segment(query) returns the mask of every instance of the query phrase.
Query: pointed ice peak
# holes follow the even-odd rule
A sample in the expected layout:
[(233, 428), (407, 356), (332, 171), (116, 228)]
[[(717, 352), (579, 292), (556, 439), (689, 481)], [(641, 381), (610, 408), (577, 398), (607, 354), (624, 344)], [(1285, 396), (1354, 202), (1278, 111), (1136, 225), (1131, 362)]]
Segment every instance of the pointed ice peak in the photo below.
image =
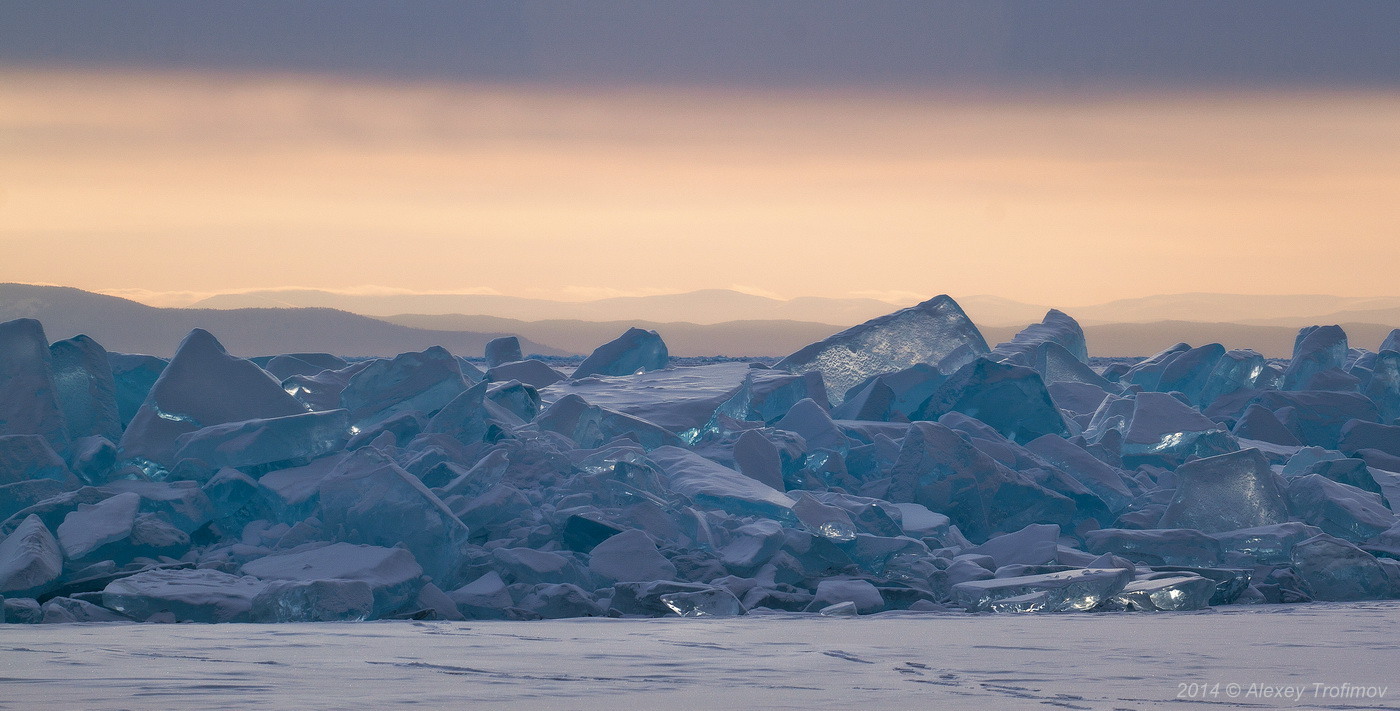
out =
[(876, 318), (805, 347), (781, 360), (775, 367), (799, 373), (821, 372), (829, 394), (844, 393), (871, 376), (905, 369), (919, 363), (935, 365), (947, 375), (989, 350), (982, 335), (957, 303), (948, 295), (939, 295), (920, 304)]

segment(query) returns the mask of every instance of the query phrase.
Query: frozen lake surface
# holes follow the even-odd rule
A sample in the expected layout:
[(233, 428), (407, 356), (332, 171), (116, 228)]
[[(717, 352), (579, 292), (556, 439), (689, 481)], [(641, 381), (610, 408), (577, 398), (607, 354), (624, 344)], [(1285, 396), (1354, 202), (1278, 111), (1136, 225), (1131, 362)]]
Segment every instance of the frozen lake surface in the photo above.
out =
[[(571, 709), (809, 708), (926, 709), (1400, 708), (1400, 603), (1370, 602), (1223, 608), (1203, 612), (1039, 615), (889, 614), (859, 618), (765, 616), (719, 619), (574, 619), (534, 622), (394, 622), (262, 625), (0, 625), (0, 709), (235, 709), (524, 708)], [(1345, 698), (1359, 687), (1372, 698)]]

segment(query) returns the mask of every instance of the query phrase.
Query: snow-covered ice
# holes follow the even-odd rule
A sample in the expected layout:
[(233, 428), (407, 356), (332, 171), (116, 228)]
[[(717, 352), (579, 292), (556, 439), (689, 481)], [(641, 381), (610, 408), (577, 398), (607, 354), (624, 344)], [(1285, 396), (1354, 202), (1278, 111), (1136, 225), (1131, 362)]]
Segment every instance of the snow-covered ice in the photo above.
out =
[[(250, 625), (61, 625), (0, 627), (0, 667), (5, 668), (3, 707), (39, 711), (80, 708), (99, 711), (135, 708), (273, 710), (368, 708), (552, 708), (612, 710), (617, 708), (892, 709), (927, 708), (1161, 710), (1198, 707), (1236, 709), (1383, 709), (1400, 707), (1392, 660), (1400, 649), (1400, 607), (1374, 602), (1232, 607), (1195, 612), (1020, 616), (902, 613), (842, 618), (788, 613), (767, 616), (635, 619)], [(1342, 698), (1343, 690), (1359, 687), (1372, 697)]]

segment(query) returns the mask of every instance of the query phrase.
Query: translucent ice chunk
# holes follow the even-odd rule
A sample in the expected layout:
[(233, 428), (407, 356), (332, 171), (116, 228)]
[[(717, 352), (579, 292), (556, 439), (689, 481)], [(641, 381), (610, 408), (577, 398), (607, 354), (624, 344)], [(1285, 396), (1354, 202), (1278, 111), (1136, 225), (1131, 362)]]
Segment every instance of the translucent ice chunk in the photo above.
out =
[[(830, 393), (843, 394), (857, 384), (874, 375), (901, 370), (919, 363), (937, 365), (946, 373), (950, 373), (975, 357), (989, 350), (981, 334), (953, 299), (943, 294), (918, 305), (872, 320), (805, 347), (781, 360), (775, 367), (799, 373), (820, 372)], [(946, 358), (956, 352), (961, 353), (957, 361), (945, 363)]]
[(846, 601), (824, 607), (819, 610), (820, 615), (828, 617), (856, 617), (859, 613), (856, 604), (850, 601)]
[(177, 436), (205, 427), (233, 422), (306, 413), (306, 408), (281, 388), (281, 384), (268, 373), (250, 361), (229, 355), (215, 338), (206, 331), (195, 329), (182, 342), (174, 357), (163, 371), (122, 436), (120, 447), (123, 458), (140, 458), (168, 467), (175, 465), (174, 454)]
[(333, 410), (221, 424), (204, 428), (176, 437), (176, 459), (195, 458), (215, 467), (250, 468), (259, 474), (266, 465), (301, 466), (318, 457), (342, 449), (350, 437), (349, 411)]
[(468, 389), (469, 385), (456, 359), (443, 348), (435, 346), (418, 353), (403, 353), (390, 360), (375, 360), (354, 375), (341, 393), (341, 407), (350, 411), (353, 423), (361, 429), (403, 411), (434, 412)]
[(486, 344), (484, 354), (487, 368), (493, 368), (504, 363), (519, 361), (523, 359), (520, 343), (518, 338), (514, 336), (505, 336), (493, 339)]
[(1130, 462), (1144, 463), (1175, 464), (1190, 456), (1206, 457), (1237, 450), (1238, 446), (1224, 427), (1208, 419), (1195, 410), (1168, 394), (1153, 392), (1143, 392), (1136, 395), (1132, 418), (1120, 450), (1127, 466)]
[(571, 377), (578, 379), (594, 375), (622, 376), (666, 368), (669, 362), (668, 350), (664, 342), (656, 331), (630, 328), (616, 339), (600, 346), (578, 366)]
[(90, 436), (102, 436), (113, 442), (120, 440), (122, 428), (115, 392), (115, 384), (107, 353), (97, 342), (83, 334), (72, 338), (54, 343), (50, 347), (57, 398), (63, 412), (69, 436), (74, 439)]
[(1288, 495), (1293, 511), (1305, 522), (1319, 528), (1325, 533), (1354, 542), (1366, 541), (1396, 524), (1396, 517), (1383, 503), (1380, 495), (1327, 479), (1317, 473), (1288, 480)]
[(970, 612), (991, 611), (994, 603), (1000, 600), (1044, 593), (1043, 607), (1038, 607), (1035, 611), (1056, 612), (1085, 611), (1099, 606), (1123, 589), (1132, 578), (1132, 573), (1124, 568), (1096, 569), (1091, 568), (1012, 578), (999, 578), (963, 582), (953, 586), (954, 601)]
[(731, 591), (723, 587), (715, 586), (702, 591), (678, 592), (663, 595), (659, 598), (667, 607), (681, 617), (710, 617), (743, 615), (745, 611), (742, 604)]
[(577, 395), (571, 394), (561, 398), (542, 412), (535, 421), (541, 429), (561, 434), (573, 440), (579, 448), (594, 448), (620, 436), (625, 436), (637, 442), (647, 449), (682, 444), (679, 437), (659, 426), (637, 417), (590, 404)]
[(1144, 611), (1178, 611), (1203, 609), (1208, 607), (1217, 585), (1214, 581), (1195, 575), (1183, 575), (1167, 574), (1163, 577), (1155, 577), (1130, 581), (1120, 592), (1113, 596), (1112, 602), (1128, 609)]
[(796, 521), (792, 510), (793, 499), (787, 495), (731, 469), (722, 466), (684, 449), (667, 446), (651, 451), (649, 457), (666, 472), (669, 489), (688, 498), (697, 504), (722, 509), (738, 515), (760, 515), (780, 521)]
[(1081, 363), (1088, 363), (1087, 347), (1083, 331), (1077, 321), (1059, 310), (1051, 309), (1040, 323), (1030, 325), (1018, 333), (1011, 342), (999, 344), (992, 352), (993, 358), (1029, 367), (1035, 367), (1034, 352), (1045, 343), (1052, 343), (1062, 348), (1075, 359)]
[(305, 581), (274, 581), (253, 599), (250, 615), (251, 622), (314, 622), (359, 621), (370, 619), (375, 615), (375, 597), (369, 585), (363, 581), (334, 579)]
[(914, 420), (934, 420), (949, 412), (958, 412), (986, 423), (1004, 437), (1018, 443), (1024, 443), (1046, 434), (1069, 435), (1061, 412), (1050, 396), (1039, 373), (1029, 368), (978, 358), (957, 371), (910, 418)]
[(1162, 528), (1187, 528), (1212, 533), (1283, 523), (1289, 520), (1288, 500), (1280, 478), (1270, 467), (1268, 462), (1257, 449), (1250, 449), (1186, 462), (1175, 471), (1177, 490), (1159, 524)]
[(1190, 529), (1164, 529), (1142, 530), (1120, 529), (1100, 529), (1083, 534), (1088, 551), (1097, 554), (1110, 553), (1133, 561), (1156, 565), (1213, 566), (1219, 562), (1221, 549), (1218, 541), (1198, 531)]
[(1259, 564), (1268, 565), (1286, 564), (1291, 560), (1293, 547), (1298, 543), (1323, 532), (1319, 529), (1303, 523), (1291, 521), (1272, 525), (1256, 527), (1218, 533), (1212, 535), (1220, 544), (1223, 551), (1246, 554), (1253, 557)]
[(1288, 390), (1307, 390), (1315, 376), (1332, 369), (1341, 369), (1344, 365), (1348, 354), (1347, 335), (1338, 325), (1326, 326), (1312, 326), (1301, 329), (1296, 338), (1292, 359), (1285, 370), (1282, 388)]
[(1306, 582), (1316, 600), (1330, 601), (1389, 599), (1400, 596), (1400, 587), (1375, 557), (1348, 542), (1326, 534), (1322, 534), (1297, 544), (1293, 550), (1293, 565)]

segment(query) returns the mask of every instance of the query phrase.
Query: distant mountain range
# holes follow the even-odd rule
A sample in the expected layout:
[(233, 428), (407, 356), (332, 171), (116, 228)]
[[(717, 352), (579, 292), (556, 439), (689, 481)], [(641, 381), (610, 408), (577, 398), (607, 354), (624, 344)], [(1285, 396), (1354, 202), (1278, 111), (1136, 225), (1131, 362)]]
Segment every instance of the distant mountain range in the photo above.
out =
[[(589, 301), (567, 301), (478, 294), (350, 294), (314, 289), (273, 289), (215, 295), (192, 304), (191, 308), (271, 308), (304, 307), (334, 308), (379, 318), (407, 314), (489, 316), (520, 321), (575, 320), (599, 322), (634, 321), (661, 323), (717, 324), (732, 321), (800, 321), (848, 327), (910, 304), (866, 298), (803, 297), (783, 300), (720, 288), (665, 295), (608, 298)], [(1322, 323), (1400, 323), (1400, 297), (1342, 297), (1323, 295), (1283, 295), (1273, 296), (1191, 293), (1117, 300), (1101, 304), (1075, 307), (1056, 306), (1086, 325), (1178, 321), (1302, 327)], [(1052, 305), (1030, 304), (994, 296), (975, 295), (955, 297), (968, 314), (979, 326), (1022, 326), (1039, 320)]]
[[(783, 356), (860, 321), (898, 309), (896, 305), (872, 299), (798, 299), (784, 301), (727, 290), (577, 302), (476, 295), (345, 296), (316, 290), (283, 290), (216, 297), (199, 302), (204, 308), (156, 308), (125, 299), (63, 287), (0, 284), (0, 320), (29, 317), (41, 319), (51, 340), (85, 333), (113, 351), (170, 355), (186, 333), (195, 326), (209, 329), (235, 354), (247, 356), (319, 350), (349, 356), (384, 356), (440, 344), (459, 356), (480, 357), (488, 339), (508, 334), (520, 336), (525, 353), (552, 355), (585, 354), (632, 326), (658, 330), (674, 356)], [(1400, 319), (1400, 299), (1354, 299), (1324, 296), (1257, 297), (1211, 294), (1190, 294), (1121, 301), (1066, 311), (1083, 322), (1091, 354), (1103, 356), (1147, 356), (1182, 341), (1196, 346), (1216, 341), (1232, 348), (1251, 348), (1271, 357), (1289, 357), (1299, 326), (1338, 323), (1346, 329), (1353, 346), (1375, 349)], [(991, 344), (1006, 341), (1027, 324), (1041, 319), (1045, 308), (994, 297), (964, 297), (960, 301)], [(508, 313), (544, 313), (561, 310), (594, 315), (624, 312), (662, 316), (658, 318), (515, 318), (490, 315), (424, 313), (369, 316), (327, 307), (327, 303), (384, 311), (413, 306), (454, 307), (461, 304), (501, 304)], [(831, 319), (745, 318), (705, 322), (681, 320), (663, 315), (705, 309), (712, 319), (736, 313), (795, 313), (825, 315)], [(1194, 308), (1194, 318), (1105, 323), (1083, 317), (1085, 313), (1150, 319)], [(1269, 298), (1304, 315), (1278, 316)], [(1214, 322), (1227, 314), (1238, 322)], [(317, 306), (292, 307), (302, 300)]]
[[(457, 331), (436, 331), (399, 325), (333, 309), (159, 309), (124, 299), (64, 287), (0, 284), (0, 321), (31, 317), (41, 321), (50, 340), (58, 340), (86, 333), (109, 350), (169, 357), (188, 332), (197, 326), (213, 333), (232, 354), (246, 357), (294, 352), (327, 352), (349, 356), (388, 356), (439, 345), (460, 356), (480, 356), (488, 340), (506, 334)], [(525, 340), (521, 345), (526, 352), (565, 356), (569, 352)]]

